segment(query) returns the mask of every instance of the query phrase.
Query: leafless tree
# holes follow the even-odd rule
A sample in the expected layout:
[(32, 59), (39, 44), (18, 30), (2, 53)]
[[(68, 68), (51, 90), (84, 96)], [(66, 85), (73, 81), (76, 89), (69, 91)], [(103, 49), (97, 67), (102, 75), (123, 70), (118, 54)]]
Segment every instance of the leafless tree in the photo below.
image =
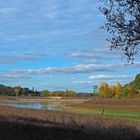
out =
[(110, 43), (110, 49), (117, 49), (123, 51), (124, 54), (129, 62), (133, 62), (135, 54), (139, 54), (140, 35), (140, 0), (99, 0), (102, 2), (101, 5), (100, 10), (106, 18), (106, 23), (100, 28), (102, 28), (109, 32), (111, 35), (112, 36), (107, 39)]

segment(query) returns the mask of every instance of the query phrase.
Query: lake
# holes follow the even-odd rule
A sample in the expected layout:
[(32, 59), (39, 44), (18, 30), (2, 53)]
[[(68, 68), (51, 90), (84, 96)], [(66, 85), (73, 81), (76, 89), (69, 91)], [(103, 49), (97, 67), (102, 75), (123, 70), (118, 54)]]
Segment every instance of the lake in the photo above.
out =
[(23, 108), (34, 109), (40, 109), (38, 110), (42, 109), (41, 110), (45, 109), (50, 110), (61, 110), (60, 107), (59, 109), (57, 104), (44, 103), (38, 102), (21, 101), (9, 101), (7, 102), (0, 102), (0, 105), (3, 106), (11, 106), (19, 108)]

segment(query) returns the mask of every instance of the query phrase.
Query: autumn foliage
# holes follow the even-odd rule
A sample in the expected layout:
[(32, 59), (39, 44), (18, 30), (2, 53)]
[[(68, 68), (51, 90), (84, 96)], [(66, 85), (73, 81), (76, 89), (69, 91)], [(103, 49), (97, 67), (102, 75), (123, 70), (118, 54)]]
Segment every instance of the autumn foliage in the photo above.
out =
[(103, 98), (108, 98), (115, 97), (119, 98), (124, 97), (140, 97), (140, 74), (137, 74), (134, 80), (135, 81), (130, 82), (130, 83), (123, 86), (118, 82), (116, 85), (109, 86), (107, 83), (103, 82), (100, 83), (100, 92), (99, 96)]
[(121, 85), (122, 84), (118, 83), (115, 85), (110, 86), (106, 83), (105, 82), (101, 82), (100, 85), (100, 92), (99, 96), (103, 98), (107, 98), (116, 97), (114, 96), (119, 97), (120, 97), (122, 93), (122, 90)]

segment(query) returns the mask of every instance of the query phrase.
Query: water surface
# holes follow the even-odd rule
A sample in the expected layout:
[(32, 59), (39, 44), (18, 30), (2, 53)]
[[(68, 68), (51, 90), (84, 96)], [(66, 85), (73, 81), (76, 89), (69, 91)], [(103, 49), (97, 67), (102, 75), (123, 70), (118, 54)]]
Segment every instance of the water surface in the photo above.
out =
[(43, 110), (41, 109), (54, 110), (61, 110), (60, 107), (59, 109), (57, 104), (44, 103), (38, 102), (21, 101), (9, 101), (7, 102), (0, 102), (0, 105), (3, 106), (11, 106), (19, 108), (25, 108), (36, 109), (40, 109)]

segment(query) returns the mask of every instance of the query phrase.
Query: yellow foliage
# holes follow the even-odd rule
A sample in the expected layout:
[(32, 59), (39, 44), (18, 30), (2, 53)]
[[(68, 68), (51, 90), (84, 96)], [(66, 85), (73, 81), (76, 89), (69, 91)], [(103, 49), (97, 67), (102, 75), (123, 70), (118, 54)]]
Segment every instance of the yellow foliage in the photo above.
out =
[(15, 96), (19, 96), (21, 92), (21, 88), (20, 87), (16, 87), (15, 89), (14, 87), (14, 93), (17, 95)]
[(67, 90), (66, 88), (65, 95), (66, 96), (76, 96), (76, 92), (72, 90)]
[(122, 87), (120, 83), (117, 83), (116, 86), (116, 97), (121, 97), (121, 96), (123, 92), (122, 91)]
[(117, 92), (117, 89), (115, 85), (111, 86), (110, 87), (110, 93), (111, 97), (115, 96)]
[(99, 96), (103, 98), (110, 98), (116, 96), (117, 97), (121, 97), (122, 93), (122, 87), (120, 83), (118, 83), (115, 85), (113, 85), (109, 87), (107, 83), (101, 82), (100, 85), (100, 92)]
[(99, 96), (104, 98), (109, 97), (110, 97), (110, 91), (109, 87), (107, 83), (101, 82), (100, 85), (100, 92)]

